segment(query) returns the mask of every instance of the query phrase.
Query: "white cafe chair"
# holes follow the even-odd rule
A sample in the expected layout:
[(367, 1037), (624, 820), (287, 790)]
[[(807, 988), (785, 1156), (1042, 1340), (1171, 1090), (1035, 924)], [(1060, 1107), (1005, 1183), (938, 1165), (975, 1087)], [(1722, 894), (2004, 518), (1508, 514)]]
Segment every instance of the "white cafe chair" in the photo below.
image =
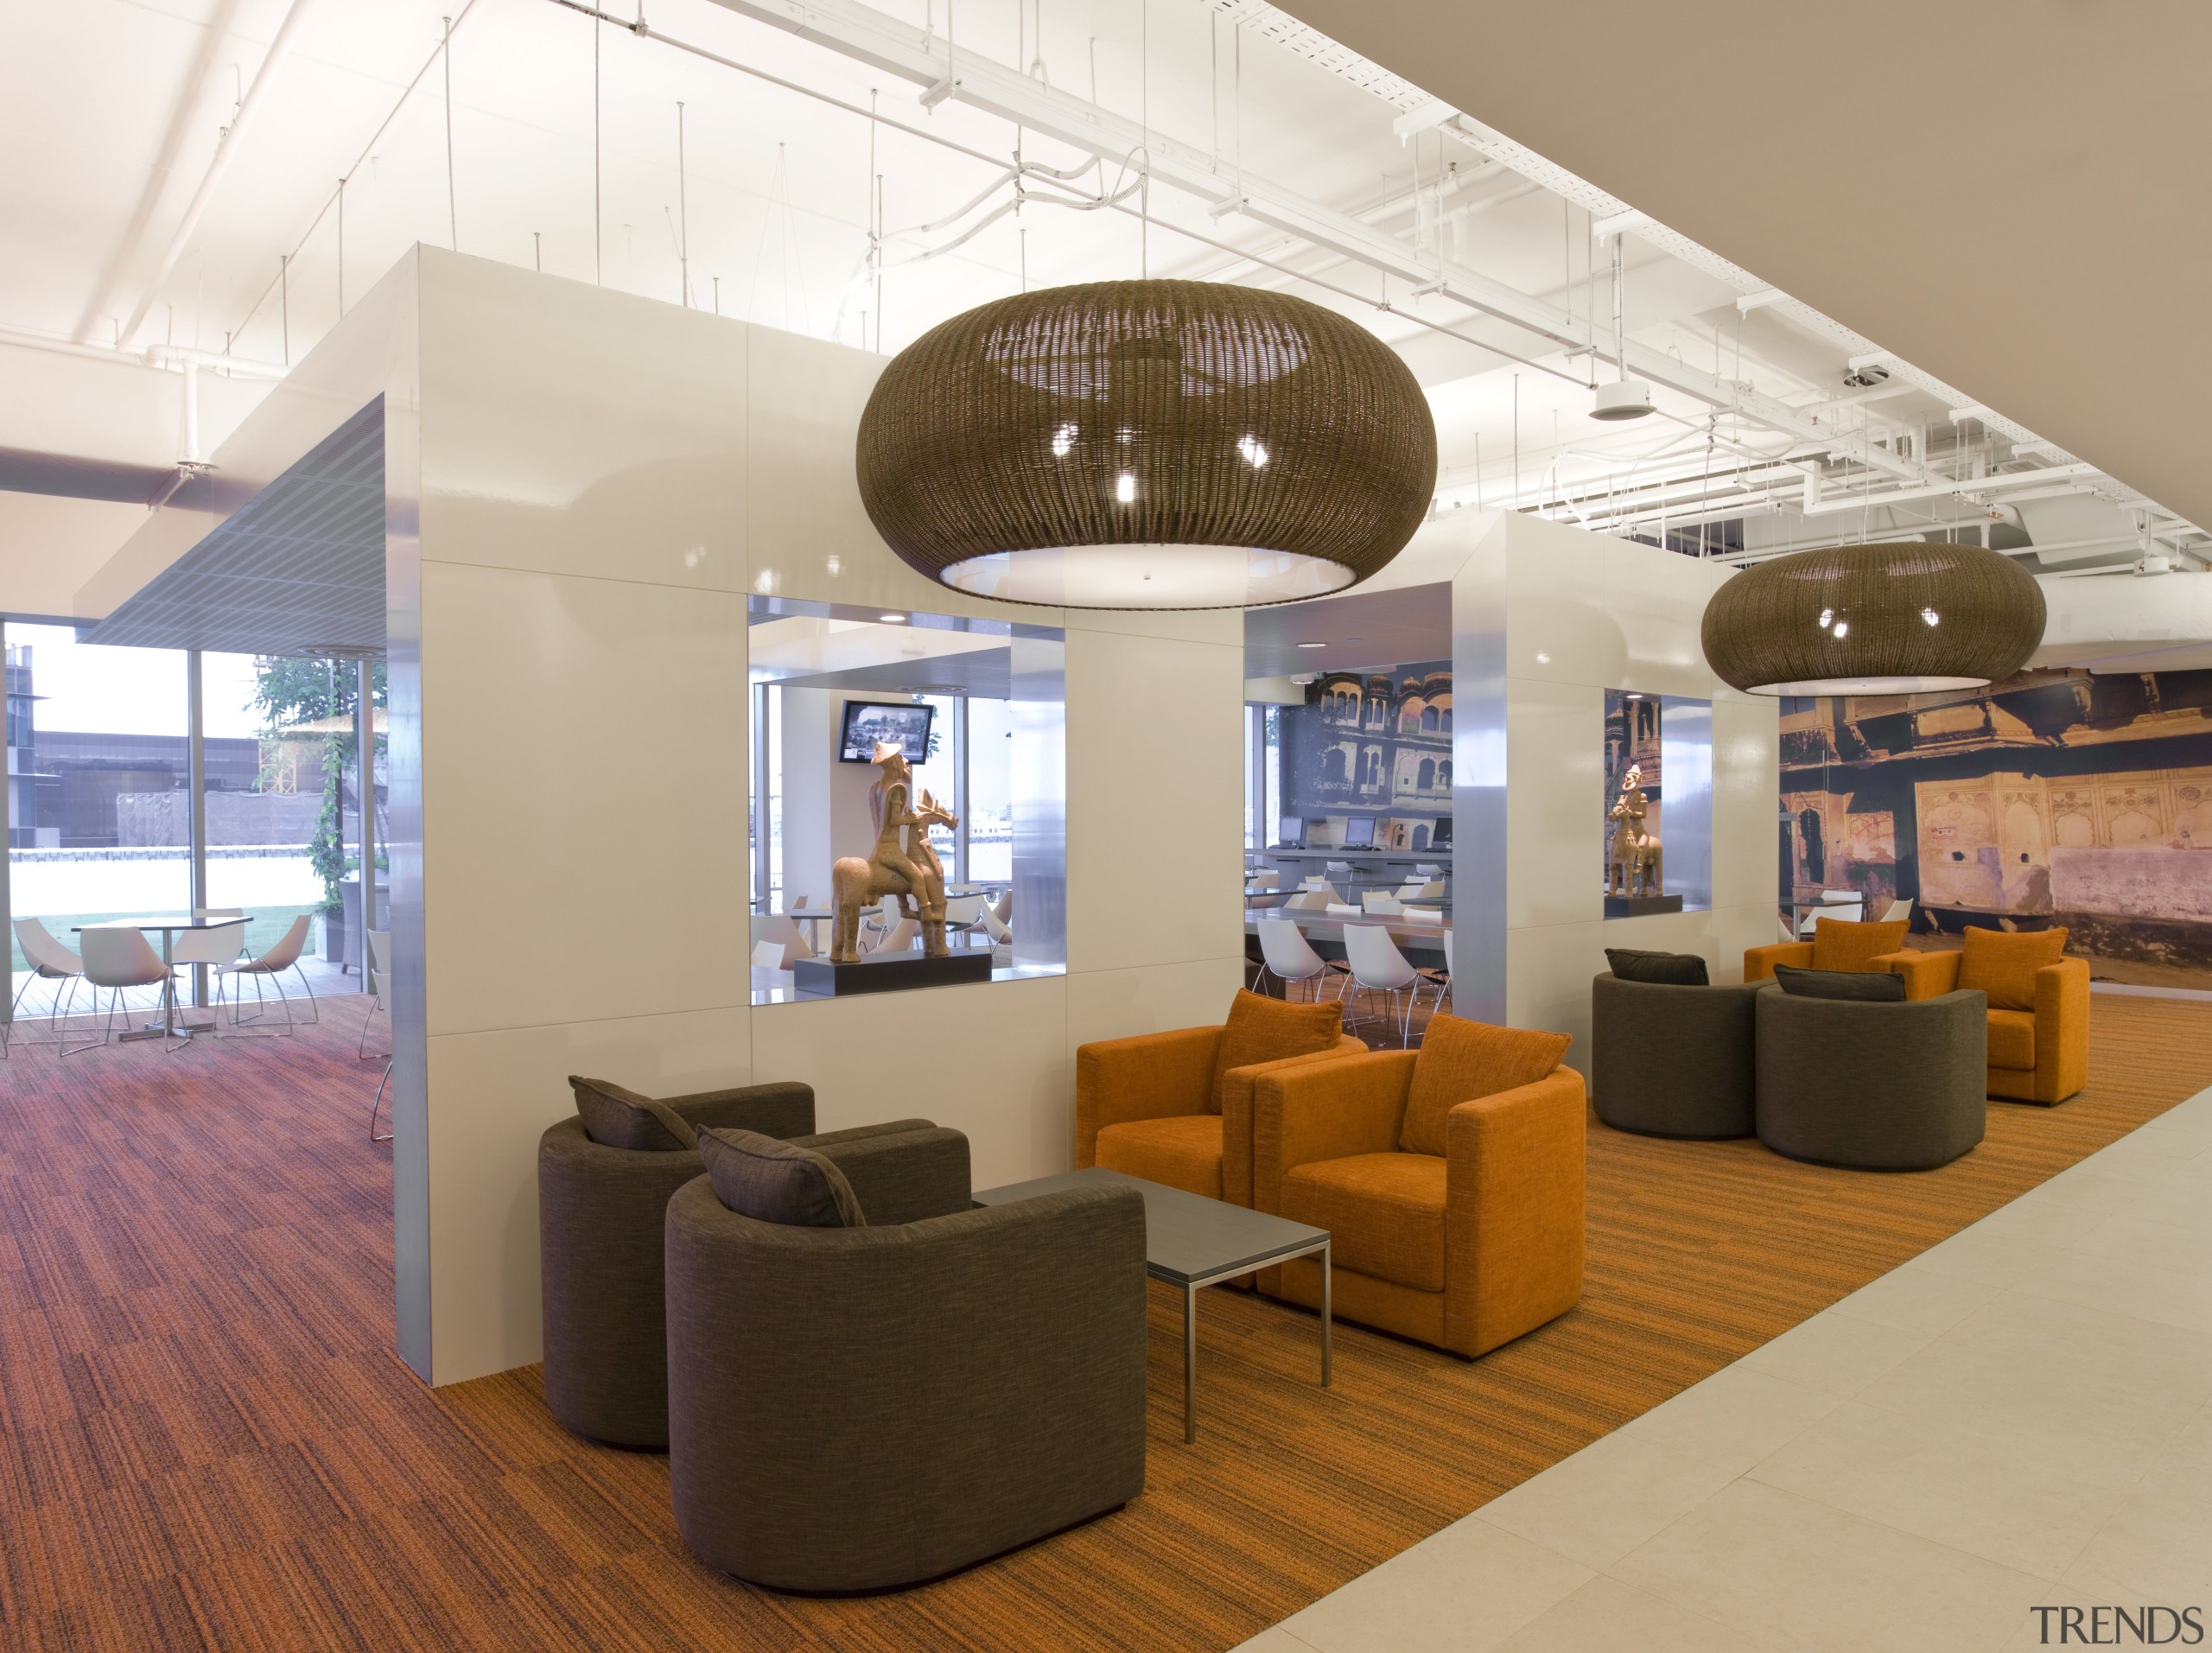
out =
[[(1388, 995), (1391, 1008), (1389, 1019), (1398, 1023), (1402, 1046), (1409, 1042), (1411, 1013), (1427, 979), (1401, 953), (1384, 927), (1376, 925), (1345, 925), (1344, 941), (1352, 981), (1363, 994), (1379, 992)], [(1399, 1008), (1400, 995), (1409, 994), (1402, 1011)]]
[(783, 971), (785, 968), (786, 945), (781, 942), (762, 941), (754, 945), (752, 956), (753, 967), (775, 971)]
[(1910, 899), (1893, 900), (1883, 914), (1883, 922), (1905, 921), (1910, 924), (1915, 902)]
[(1444, 916), (1440, 909), (1409, 906), (1403, 908), (1402, 916), (1407, 922), (1415, 924), (1441, 924)]
[(894, 926), (882, 935), (881, 939), (867, 950), (871, 954), (910, 950), (918, 944), (922, 934), (919, 923), (914, 919), (901, 918)]
[(1320, 996), (1319, 981), (1333, 972), (1338, 977), (1340, 995), (1346, 966), (1341, 962), (1325, 960), (1313, 950), (1294, 920), (1265, 916), (1255, 921), (1262, 954), (1264, 973), (1274, 975), (1286, 984), (1286, 998), (1293, 982), (1313, 982), (1315, 999)]
[(995, 908), (986, 906), (982, 914), (982, 926), (995, 945), (1009, 945), (1013, 938), (1011, 930)]
[[(369, 956), (368, 985), (372, 1005), (365, 1015), (361, 1039), (357, 1043), (357, 1058), (365, 1055), (365, 1036), (369, 1022), (379, 1011), (390, 1019), (389, 982), (392, 955), (391, 931), (368, 931)], [(391, 1132), (378, 1135), (375, 1128), (378, 1116), (387, 1090), (394, 1059), (388, 1052), (374, 1098), (369, 1124), (369, 1140), (373, 1143), (391, 1141)]]
[(1404, 881), (1395, 893), (1395, 899), (1401, 901), (1421, 899), (1427, 887), (1426, 881), (1417, 878)]
[(762, 944), (775, 944), (784, 948), (786, 963), (774, 968), (789, 968), (791, 963), (814, 957), (814, 950), (803, 927), (787, 915), (755, 915), (751, 920), (751, 937), (757, 950)]
[[(168, 967), (141, 931), (134, 928), (102, 925), (86, 927), (79, 933), (85, 981), (93, 990), (94, 1015), (98, 1014), (98, 994), (102, 988), (111, 990), (110, 1005), (99, 1037), (77, 1046), (61, 1045), (60, 1053), (65, 1057), (105, 1045), (112, 1033), (115, 1015), (127, 988), (159, 985), (166, 991), (170, 979)], [(165, 1052), (181, 1047), (184, 1041), (163, 1039)]]
[(1248, 881), (1254, 890), (1261, 892), (1277, 892), (1281, 887), (1281, 874), (1279, 870), (1269, 868), (1253, 871), (1248, 874)]
[(955, 930), (969, 931), (978, 927), (988, 907), (986, 898), (980, 893), (948, 898), (945, 905), (945, 921), (948, 931)]
[(1838, 905), (1825, 906), (1807, 914), (1799, 929), (1800, 938), (1810, 938), (1815, 933), (1817, 922), (1824, 918), (1834, 920), (1856, 922), (1864, 919), (1864, 899), (1857, 892), (1851, 890), (1824, 890), (1821, 893), (1823, 900)]
[(989, 909), (1001, 925), (1011, 925), (1014, 891), (1010, 886)]
[(1448, 930), (1441, 936), (1446, 963), (1441, 970), (1430, 967), (1421, 970), (1421, 976), (1438, 990), (1434, 1008), (1440, 1012), (1451, 989), (1453, 958), (1453, 934)]
[(15, 920), (16, 938), (31, 970), (15, 997), (10, 1025), (0, 1039), (0, 1051), (3, 1052), (13, 1036), (14, 1021), (20, 1018), (22, 1001), (35, 979), (52, 982), (53, 1002), (48, 1014), (55, 1020), (55, 1044), (62, 1042), (67, 1003), (73, 1001), (74, 990), (85, 975), (81, 957), (54, 937), (36, 917)]
[(1375, 891), (1364, 892), (1362, 898), (1364, 911), (1370, 915), (1395, 917), (1403, 912), (1402, 901), (1396, 897)]
[(216, 927), (181, 931), (171, 938), (170, 963), (179, 973), (194, 966), (221, 966), (237, 962), (245, 950), (245, 917), (242, 908), (194, 908), (192, 915), (198, 919), (236, 919)]
[(1338, 918), (1360, 918), (1365, 916), (1364, 909), (1357, 905), (1337, 901), (1330, 901), (1325, 904), (1325, 910), (1329, 916)]
[[(217, 998), (218, 1015), (226, 993), (231, 996), (232, 1026), (235, 1028), (266, 1016), (264, 988), (274, 986), (284, 1012), (284, 1026), (281, 1034), (261, 1036), (289, 1036), (295, 1024), (291, 1000), (283, 985), (282, 976), (288, 970), (295, 974), (314, 1014), (308, 1024), (319, 1023), (320, 1010), (300, 961), (309, 932), (309, 914), (300, 914), (279, 940), (258, 956), (216, 966), (219, 982)], [(239, 978), (253, 980), (257, 1008), (251, 1018), (241, 1015), (242, 1006), (232, 984)]]
[(1443, 868), (1440, 864), (1428, 863), (1416, 863), (1414, 870), (1416, 874), (1422, 879), (1433, 880), (1441, 878), (1443, 874)]

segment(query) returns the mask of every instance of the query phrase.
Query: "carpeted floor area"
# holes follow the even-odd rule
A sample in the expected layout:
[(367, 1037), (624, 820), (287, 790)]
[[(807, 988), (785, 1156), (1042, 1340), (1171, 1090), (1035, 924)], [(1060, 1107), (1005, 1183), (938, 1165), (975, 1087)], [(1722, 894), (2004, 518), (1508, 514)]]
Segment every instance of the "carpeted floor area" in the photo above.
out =
[(1474, 1364), (1342, 1325), (1334, 1389), (1317, 1389), (1313, 1319), (1240, 1292), (1204, 1296), (1198, 1443), (1180, 1441), (1179, 1303), (1163, 1289), (1154, 1297), (1148, 1491), (1124, 1512), (924, 1590), (847, 1602), (781, 1598), (733, 1583), (689, 1558), (669, 1516), (665, 1458), (594, 1448), (564, 1436), (543, 1411), (534, 1370), (430, 1393), (391, 1355), (390, 1158), (364, 1130), (380, 1065), (354, 1059), (364, 1001), (339, 1000), (296, 1039), (116, 1047), (57, 1062), (52, 1048), (17, 1048), (0, 1067), (0, 1645), (28, 1649), (1224, 1649), (1688, 1385), (2212, 1081), (2212, 1005), (2099, 996), (2088, 1092), (2056, 1111), (1993, 1103), (1988, 1141), (1964, 1160), (1930, 1174), (1869, 1176), (1785, 1162), (1753, 1143), (1664, 1143), (1591, 1127), (1589, 1285), (1579, 1311)]

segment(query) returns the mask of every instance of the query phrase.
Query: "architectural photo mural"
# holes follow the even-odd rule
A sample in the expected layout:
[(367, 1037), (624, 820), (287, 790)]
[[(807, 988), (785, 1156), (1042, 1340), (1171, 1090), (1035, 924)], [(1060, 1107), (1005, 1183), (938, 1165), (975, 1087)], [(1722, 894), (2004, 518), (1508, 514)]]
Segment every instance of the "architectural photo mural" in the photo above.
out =
[(1307, 687), (1306, 703), (1286, 710), (1281, 720), (1281, 813), (1305, 819), (1309, 846), (1334, 847), (1347, 844), (1349, 823), (1371, 821), (1376, 849), (1417, 850), (1449, 846), (1452, 798), (1452, 674), (1448, 662), (1433, 662), (1322, 675)]
[(1785, 700), (1781, 723), (1780, 900), (1810, 900), (1823, 889), (1859, 891), (1873, 913), (1900, 899), (1913, 902), (1912, 946), (1954, 946), (1967, 925), (2023, 930), (2066, 925), (2069, 951), (2089, 957), (2098, 980), (2212, 989), (2212, 671), (2094, 676), (2083, 671), (2033, 671), (1982, 690), (1895, 696)]

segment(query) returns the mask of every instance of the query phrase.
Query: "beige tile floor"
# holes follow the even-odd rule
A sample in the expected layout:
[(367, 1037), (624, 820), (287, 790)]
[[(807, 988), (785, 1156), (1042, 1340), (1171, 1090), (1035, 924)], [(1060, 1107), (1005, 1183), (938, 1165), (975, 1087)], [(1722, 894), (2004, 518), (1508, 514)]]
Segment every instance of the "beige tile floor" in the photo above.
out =
[(2207, 1090), (1709, 1378), (1244, 1644), (1248, 1653), (1403, 1653), (1408, 1650), (1522, 1653), (1972, 1653), (2061, 1644), (2062, 1620), (2033, 1606), (2194, 1607), (2212, 1628), (2212, 1090)]

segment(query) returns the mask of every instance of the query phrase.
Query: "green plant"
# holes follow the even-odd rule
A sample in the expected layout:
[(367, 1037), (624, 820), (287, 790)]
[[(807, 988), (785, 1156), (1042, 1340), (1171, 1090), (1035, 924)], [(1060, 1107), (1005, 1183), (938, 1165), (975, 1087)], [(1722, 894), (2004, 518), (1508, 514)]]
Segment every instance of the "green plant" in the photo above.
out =
[[(295, 657), (257, 657), (255, 704), (262, 714), (266, 735), (280, 735), (302, 725), (354, 717), (357, 698), (357, 674), (353, 664)], [(344, 850), (340, 777), (356, 760), (355, 738), (350, 729), (325, 732), (320, 737), (324, 797), (309, 849), (310, 865), (325, 887), (321, 912), (328, 916), (340, 909), (340, 883), (357, 861)], [(387, 705), (385, 668), (380, 661), (372, 667), (372, 705), (379, 708)], [(387, 750), (386, 737), (375, 737), (374, 752), (380, 755)]]

